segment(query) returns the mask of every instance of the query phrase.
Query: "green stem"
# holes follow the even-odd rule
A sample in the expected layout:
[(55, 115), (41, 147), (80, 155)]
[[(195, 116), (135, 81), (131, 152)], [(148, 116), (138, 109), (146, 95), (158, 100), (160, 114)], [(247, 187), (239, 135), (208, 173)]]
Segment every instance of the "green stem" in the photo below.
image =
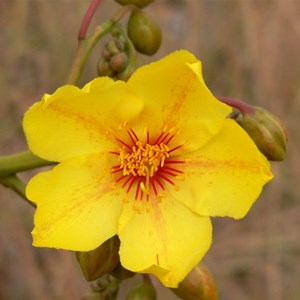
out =
[(41, 167), (56, 164), (53, 162), (51, 162), (40, 158), (36, 156), (31, 152), (29, 150), (21, 152), (20, 152), (16, 154), (4, 156), (0, 157), (0, 178), (6, 176), (12, 175), (16, 173)]
[(81, 78), (82, 73), (88, 58), (91, 52), (100, 39), (106, 34), (109, 33), (123, 16), (130, 11), (137, 9), (133, 6), (127, 6), (118, 13), (115, 17), (99, 26), (96, 27), (91, 35), (87, 38), (79, 39), (78, 43), (78, 47), (74, 58), (68, 78), (66, 84), (78, 85)]
[(29, 204), (34, 207), (36, 207), (34, 203), (28, 200), (25, 193), (26, 185), (23, 181), (22, 181), (15, 175), (11, 175), (9, 176), (0, 178), (0, 183), (5, 186), (11, 189), (17, 193), (20, 196)]

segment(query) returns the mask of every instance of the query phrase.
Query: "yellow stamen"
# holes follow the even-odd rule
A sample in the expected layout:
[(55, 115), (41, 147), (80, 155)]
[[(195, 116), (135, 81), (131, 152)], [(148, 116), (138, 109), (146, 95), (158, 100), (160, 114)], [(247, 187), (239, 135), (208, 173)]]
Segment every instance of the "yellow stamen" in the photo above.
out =
[(123, 174), (124, 176), (132, 174), (132, 175), (147, 176), (153, 177), (159, 166), (164, 167), (165, 159), (169, 157), (169, 150), (168, 146), (163, 143), (159, 145), (142, 144), (142, 142), (138, 141), (132, 146), (132, 150), (129, 154), (126, 149), (122, 148), (120, 151), (120, 166), (123, 170)]

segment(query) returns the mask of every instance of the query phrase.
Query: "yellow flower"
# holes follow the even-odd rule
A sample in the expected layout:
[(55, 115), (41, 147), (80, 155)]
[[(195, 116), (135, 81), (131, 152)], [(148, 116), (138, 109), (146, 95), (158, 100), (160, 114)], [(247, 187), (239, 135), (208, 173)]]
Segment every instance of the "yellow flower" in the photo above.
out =
[(27, 196), (38, 205), (34, 219), (33, 244), (40, 247), (51, 247), (81, 251), (92, 250), (117, 233), (121, 242), (119, 254), (122, 265), (130, 271), (155, 274), (165, 286), (175, 287), (202, 258), (210, 246), (212, 232), (210, 216), (244, 217), (261, 192), (263, 185), (272, 178), (268, 161), (261, 154), (247, 134), (232, 120), (227, 117), (232, 109), (214, 98), (204, 83), (201, 73), (201, 63), (188, 51), (177, 51), (159, 61), (140, 68), (132, 76), (127, 83), (104, 77), (93, 80), (81, 89), (74, 86), (63, 86), (52, 95), (46, 95), (29, 109), (24, 118), (24, 128), (30, 149), (37, 155), (48, 160), (59, 162), (52, 170), (41, 173), (32, 178), (27, 187)]

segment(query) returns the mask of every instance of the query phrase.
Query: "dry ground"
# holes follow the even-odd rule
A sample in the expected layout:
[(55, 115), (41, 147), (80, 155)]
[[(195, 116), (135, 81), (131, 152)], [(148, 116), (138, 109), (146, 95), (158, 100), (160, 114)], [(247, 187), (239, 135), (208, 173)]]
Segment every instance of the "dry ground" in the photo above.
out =
[[(299, 49), (300, 45), (300, 0), (187, 0), (175, 1), (159, 0), (147, 10), (157, 18), (163, 28), (164, 38), (163, 45), (154, 60), (176, 49), (185, 48), (196, 54), (203, 62), (205, 79), (215, 95), (236, 97), (267, 108), (280, 117), (286, 126), (289, 137), (289, 145), (286, 162), (271, 164), (276, 177), (268, 186), (247, 217), (241, 221), (214, 219), (214, 243), (205, 260), (216, 278), (222, 300), (300, 300), (300, 294), (300, 242), (299, 238), (300, 220), (300, 159), (299, 155), (300, 73)], [(21, 121), (24, 111), (45, 92), (51, 92), (64, 82), (76, 45), (76, 36), (80, 21), (89, 0), (0, 0), (0, 154), (6, 154), (25, 149), (26, 145), (22, 132)], [(88, 285), (83, 279), (73, 256), (69, 252), (31, 248), (31, 235), (33, 210), (11, 191), (0, 186), (0, 299), (10, 300), (25, 299), (33, 300), (78, 299), (88, 290)], [(95, 18), (98, 23), (108, 18), (117, 8), (110, 0), (103, 0), (103, 4)], [(93, 77), (99, 49), (94, 54), (84, 75), (83, 83)], [(178, 299), (161, 287), (159, 300)], [(132, 283), (126, 282), (125, 289)]]

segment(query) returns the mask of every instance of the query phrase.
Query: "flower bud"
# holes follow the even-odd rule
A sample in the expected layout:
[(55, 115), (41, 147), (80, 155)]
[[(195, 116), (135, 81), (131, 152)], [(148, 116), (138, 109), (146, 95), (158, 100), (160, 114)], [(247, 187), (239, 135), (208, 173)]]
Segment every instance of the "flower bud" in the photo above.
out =
[(140, 8), (142, 8), (148, 5), (153, 2), (155, 1), (153, 0), (114, 0), (118, 3), (122, 5), (134, 5)]
[(154, 300), (157, 298), (156, 291), (151, 282), (150, 279), (148, 280), (143, 282), (143, 284), (132, 289), (129, 293), (125, 299), (126, 300)]
[(238, 122), (241, 126), (249, 135), (255, 143), (258, 148), (269, 160), (276, 161), (280, 161), (284, 159), (286, 151), (287, 141), (287, 136), (285, 131), (280, 121), (276, 117), (266, 110), (260, 107), (253, 107), (253, 112), (246, 113), (242, 115), (242, 118)]
[(128, 63), (128, 58), (125, 52), (119, 52), (111, 57), (110, 61), (110, 65), (113, 70), (118, 73), (124, 71)]
[(132, 12), (129, 19), (128, 24), (128, 35), (137, 51), (143, 54), (149, 55), (153, 55), (159, 49), (161, 42), (161, 32), (160, 28), (157, 23), (156, 23), (147, 15), (143, 12)]
[(102, 56), (99, 61), (97, 67), (97, 72), (99, 77), (103, 76), (114, 77), (115, 73), (111, 66), (110, 61), (105, 60)]
[(214, 281), (211, 274), (206, 267), (202, 264), (200, 264), (192, 269), (192, 270), (183, 281), (179, 284), (178, 288), (171, 289), (174, 293), (183, 299), (188, 300), (218, 300), (218, 292)]
[(120, 242), (117, 236), (114, 236), (102, 244), (102, 245), (95, 249), (87, 252), (76, 252), (76, 258), (79, 263), (83, 273), (87, 281), (92, 281), (112, 271), (116, 267), (119, 262), (119, 257), (118, 253), (120, 244)]
[(109, 41), (105, 46), (106, 50), (112, 55), (114, 55), (124, 50), (124, 46), (122, 42), (123, 41), (121, 41), (117, 39), (113, 39)]

